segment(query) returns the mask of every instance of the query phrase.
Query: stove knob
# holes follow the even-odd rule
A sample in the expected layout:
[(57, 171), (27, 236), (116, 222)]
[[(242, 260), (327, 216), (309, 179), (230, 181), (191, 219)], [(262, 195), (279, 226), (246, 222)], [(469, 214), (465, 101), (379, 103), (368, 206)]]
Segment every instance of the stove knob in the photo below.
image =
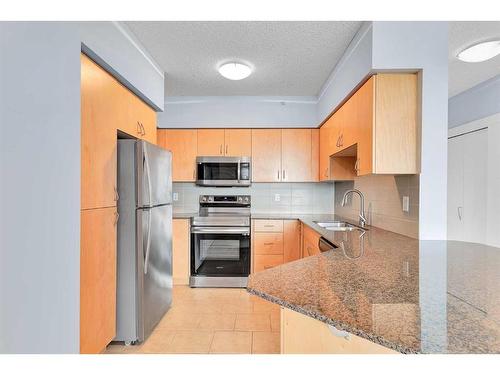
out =
[(211, 202), (213, 201), (213, 197), (211, 195), (209, 198), (208, 196), (208, 201)]
[(238, 196), (238, 202), (242, 202), (242, 199), (244, 199), (240, 196)]
[(204, 196), (202, 198), (202, 202), (206, 202), (207, 198), (208, 197)]
[(249, 197), (247, 195), (244, 199), (245, 202), (248, 202), (249, 201)]

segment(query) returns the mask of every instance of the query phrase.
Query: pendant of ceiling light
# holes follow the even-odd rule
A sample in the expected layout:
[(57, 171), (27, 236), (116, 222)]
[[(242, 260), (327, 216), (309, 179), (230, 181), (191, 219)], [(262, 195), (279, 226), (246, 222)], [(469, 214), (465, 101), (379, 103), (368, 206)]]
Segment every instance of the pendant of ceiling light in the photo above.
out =
[(500, 54), (500, 40), (494, 40), (492, 41), (482, 42), (473, 45), (463, 50), (457, 54), (457, 58), (462, 61), (467, 62), (482, 62), (490, 59)]
[(228, 62), (230, 63), (225, 63), (221, 65), (218, 69), (219, 73), (224, 77), (231, 80), (241, 80), (248, 77), (252, 73), (252, 69), (247, 65), (242, 63), (236, 62)]

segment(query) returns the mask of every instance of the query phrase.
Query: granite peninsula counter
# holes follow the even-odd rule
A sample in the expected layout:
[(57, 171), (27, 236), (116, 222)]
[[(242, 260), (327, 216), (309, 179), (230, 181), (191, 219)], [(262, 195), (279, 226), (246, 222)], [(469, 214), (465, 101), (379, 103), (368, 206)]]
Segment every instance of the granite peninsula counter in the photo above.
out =
[(388, 348), (404, 353), (500, 353), (500, 249), (478, 244), (453, 241), (421, 241), (370, 226), (367, 231), (335, 232), (326, 230), (318, 226), (314, 221), (343, 220), (335, 215), (253, 214), (251, 219), (298, 219), (315, 230), (339, 248), (333, 250), (285, 264), (251, 275), (248, 284), (248, 292), (310, 317)]

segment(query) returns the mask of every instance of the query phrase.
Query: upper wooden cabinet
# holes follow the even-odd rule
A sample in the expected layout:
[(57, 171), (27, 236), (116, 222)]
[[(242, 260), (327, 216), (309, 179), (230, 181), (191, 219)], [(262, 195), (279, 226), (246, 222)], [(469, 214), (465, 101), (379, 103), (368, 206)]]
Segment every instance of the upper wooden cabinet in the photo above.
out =
[(197, 136), (197, 129), (157, 129), (158, 139), (158, 145), (171, 151), (173, 163), (172, 170), (172, 177), (174, 181), (195, 181), (196, 177)]
[(117, 196), (117, 128), (121, 118), (116, 116), (121, 110), (123, 96), (118, 82), (100, 67), (86, 56), (82, 54), (81, 59), (81, 209), (87, 209), (116, 206)]
[(197, 132), (197, 156), (224, 156), (225, 147), (224, 133), (224, 129), (198, 129)]
[(311, 181), (312, 179), (311, 171), (312, 159), (312, 133), (311, 129), (282, 129), (282, 147), (281, 145), (282, 153), (281, 157), (282, 165), (282, 173), (281, 180), (284, 182), (294, 182)]
[(252, 129), (252, 181), (257, 182), (281, 182), (281, 148), (282, 144), (281, 139), (282, 134), (282, 129)]
[(251, 156), (251, 129), (198, 129), (198, 156)]
[(225, 129), (225, 147), (224, 151), (226, 156), (252, 156), (252, 140), (251, 129)]
[(419, 158), (417, 132), (417, 99), (417, 74), (384, 73), (373, 76), (340, 107), (320, 129), (320, 180), (327, 180), (353, 179), (356, 175), (377, 174), (412, 174), (419, 173)]
[(318, 181), (319, 137), (319, 132), (315, 129), (252, 129), (252, 158), (253, 164), (252, 177), (252, 181), (257, 182), (301, 182)]

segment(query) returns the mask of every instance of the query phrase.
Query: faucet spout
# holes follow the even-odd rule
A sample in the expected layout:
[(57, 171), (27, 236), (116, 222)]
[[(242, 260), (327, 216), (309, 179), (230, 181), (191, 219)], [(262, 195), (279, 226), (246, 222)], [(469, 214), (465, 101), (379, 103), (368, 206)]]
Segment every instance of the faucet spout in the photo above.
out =
[(364, 207), (364, 196), (362, 192), (356, 189), (350, 189), (345, 192), (342, 201), (341, 205), (344, 207), (346, 203), (347, 199), (349, 195), (354, 193), (360, 196), (360, 200), (359, 224), (362, 227), (366, 227), (367, 221), (365, 214)]

